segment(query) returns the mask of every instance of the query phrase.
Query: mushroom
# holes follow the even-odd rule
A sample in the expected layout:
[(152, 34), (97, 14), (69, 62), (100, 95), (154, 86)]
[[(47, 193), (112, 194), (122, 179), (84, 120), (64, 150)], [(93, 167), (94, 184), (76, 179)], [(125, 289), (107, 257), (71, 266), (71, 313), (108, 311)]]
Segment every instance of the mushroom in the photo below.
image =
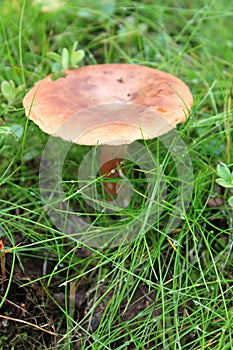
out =
[[(179, 79), (165, 72), (144, 66), (133, 64), (102, 64), (86, 66), (73, 70), (64, 70), (64, 77), (53, 80), (51, 75), (39, 81), (25, 96), (23, 102), (25, 109), (25, 114), (32, 120), (45, 132), (51, 135), (60, 137), (64, 140), (83, 145), (102, 145), (102, 150), (100, 174), (107, 179), (114, 177), (125, 177), (125, 172), (122, 162), (127, 151), (126, 145), (140, 139), (150, 139), (166, 133), (175, 127), (177, 123), (184, 122), (189, 114), (193, 101), (192, 95), (186, 84)], [(103, 188), (108, 195), (108, 200), (114, 200), (117, 194), (117, 186), (115, 182), (108, 181)]]

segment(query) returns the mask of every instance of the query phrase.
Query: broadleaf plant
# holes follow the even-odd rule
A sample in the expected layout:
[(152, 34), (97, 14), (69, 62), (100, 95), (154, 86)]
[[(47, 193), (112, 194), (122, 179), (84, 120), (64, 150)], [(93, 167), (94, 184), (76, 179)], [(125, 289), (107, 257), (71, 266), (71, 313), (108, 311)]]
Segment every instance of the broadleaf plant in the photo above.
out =
[(1, 84), (1, 91), (3, 95), (7, 101), (9, 105), (13, 104), (13, 102), (15, 94), (15, 85), (13, 81), (9, 81), (3, 80)]
[[(233, 172), (230, 171), (229, 167), (225, 164), (221, 162), (221, 163), (218, 164), (217, 169), (217, 173), (219, 177), (219, 178), (216, 179), (216, 181), (219, 185), (223, 187), (228, 188), (231, 190), (233, 190)], [(232, 207), (233, 207), (233, 196), (231, 196), (228, 200), (229, 205)]]
[(65, 46), (62, 50), (61, 54), (59, 55), (58, 53), (54, 52), (48, 52), (46, 56), (54, 62), (52, 66), (52, 72), (54, 73), (58, 72), (58, 76), (60, 72), (61, 74), (61, 70), (66, 69), (73, 69), (78, 67), (79, 66), (79, 62), (84, 58), (85, 54), (84, 50), (77, 50), (77, 48), (78, 42), (75, 42), (72, 48), (72, 50), (68, 50)]
[(11, 80), (8, 81), (4, 80), (1, 82), (1, 86), (0, 88), (1, 92), (5, 99), (8, 103), (9, 106), (11, 106), (14, 104), (15, 100), (19, 94), (23, 91), (23, 85), (18, 85), (20, 86), (16, 87), (14, 82)]

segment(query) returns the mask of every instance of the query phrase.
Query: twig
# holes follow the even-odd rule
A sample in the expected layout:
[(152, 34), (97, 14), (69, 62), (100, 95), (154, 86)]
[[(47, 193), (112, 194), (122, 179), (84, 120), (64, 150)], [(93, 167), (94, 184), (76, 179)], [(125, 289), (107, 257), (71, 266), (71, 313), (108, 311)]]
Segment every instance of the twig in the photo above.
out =
[(0, 318), (21, 323), (26, 324), (35, 328), (38, 330), (40, 330), (54, 336), (59, 336), (59, 334), (53, 332), (45, 329), (41, 327), (29, 322), (25, 320), (14, 318), (9, 316), (5, 316), (0, 314)]
[(4, 245), (2, 240), (0, 240), (0, 263), (1, 267), (2, 283), (3, 289), (5, 289), (6, 276), (5, 265), (5, 254)]

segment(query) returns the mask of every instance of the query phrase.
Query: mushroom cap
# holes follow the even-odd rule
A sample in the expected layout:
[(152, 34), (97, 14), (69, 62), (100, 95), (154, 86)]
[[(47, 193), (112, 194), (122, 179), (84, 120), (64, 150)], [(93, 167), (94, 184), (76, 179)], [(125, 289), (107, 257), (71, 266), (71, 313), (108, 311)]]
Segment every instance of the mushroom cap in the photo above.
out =
[(25, 96), (23, 102), (25, 109), (25, 114), (32, 120), (45, 132), (54, 136), (58, 136), (65, 140), (84, 145), (109, 144), (127, 144), (139, 139), (150, 139), (166, 133), (177, 124), (186, 120), (193, 102), (192, 94), (186, 84), (179, 79), (165, 72), (144, 66), (132, 64), (102, 64), (86, 66), (73, 70), (63, 70), (65, 76), (52, 81), (51, 74), (38, 82)]

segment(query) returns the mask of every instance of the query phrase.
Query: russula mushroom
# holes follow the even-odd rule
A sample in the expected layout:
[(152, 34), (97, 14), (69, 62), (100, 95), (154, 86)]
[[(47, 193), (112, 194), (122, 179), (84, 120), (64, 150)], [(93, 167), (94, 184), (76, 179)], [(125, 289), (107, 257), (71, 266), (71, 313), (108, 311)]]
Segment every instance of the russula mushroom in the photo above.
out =
[[(26, 95), (23, 101), (26, 115), (32, 120), (45, 132), (54, 136), (60, 136), (63, 140), (84, 145), (103, 145), (100, 173), (107, 177), (124, 175), (124, 170), (121, 166), (121, 160), (124, 159), (125, 145), (129, 144), (136, 140), (143, 139), (150, 139), (166, 133), (175, 127), (177, 123), (185, 121), (190, 111), (193, 101), (192, 95), (186, 84), (179, 79), (165, 72), (144, 66), (131, 64), (102, 64), (86, 66), (73, 70), (64, 70), (65, 76), (52, 81), (51, 74), (38, 82)], [(105, 184), (105, 191), (115, 198), (117, 189), (115, 184), (110, 182)]]

